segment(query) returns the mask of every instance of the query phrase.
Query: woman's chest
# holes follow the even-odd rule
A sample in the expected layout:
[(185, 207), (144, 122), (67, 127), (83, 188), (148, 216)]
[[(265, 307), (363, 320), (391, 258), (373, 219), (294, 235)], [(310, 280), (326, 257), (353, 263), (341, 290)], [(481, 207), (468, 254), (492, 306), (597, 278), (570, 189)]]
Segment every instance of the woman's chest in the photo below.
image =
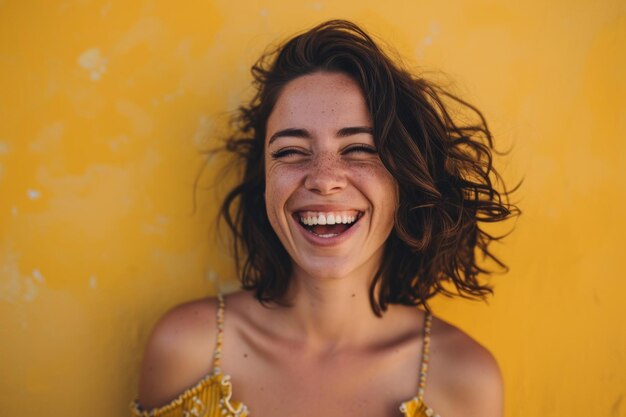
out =
[(344, 378), (341, 384), (331, 381), (307, 379), (278, 381), (264, 380), (252, 381), (248, 380), (240, 384), (234, 383), (233, 397), (246, 405), (251, 414), (256, 417), (296, 416), (301, 417), (315, 416), (338, 417), (353, 416), (366, 417), (401, 416), (399, 409), (400, 405), (415, 395), (416, 390), (403, 389), (404, 393), (400, 394), (399, 384), (383, 384), (356, 376)]
[(288, 358), (254, 358), (254, 354), (249, 353), (236, 364), (225, 367), (231, 375), (233, 386), (233, 399), (244, 403), (254, 417), (296, 416), (300, 417), (315, 416), (339, 417), (352, 416), (366, 417), (401, 416), (399, 405), (417, 395), (419, 368), (419, 355), (405, 355), (398, 352), (392, 357), (385, 355), (342, 354), (316, 361), (294, 355)]

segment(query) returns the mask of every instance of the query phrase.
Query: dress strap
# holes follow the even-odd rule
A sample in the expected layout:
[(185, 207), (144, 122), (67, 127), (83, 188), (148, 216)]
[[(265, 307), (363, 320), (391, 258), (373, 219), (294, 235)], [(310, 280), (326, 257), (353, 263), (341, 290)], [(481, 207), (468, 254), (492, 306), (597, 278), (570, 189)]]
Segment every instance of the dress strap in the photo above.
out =
[(426, 312), (424, 317), (423, 334), (422, 356), (421, 363), (419, 379), (418, 390), (418, 399), (423, 400), (426, 384), (428, 369), (430, 349), (431, 330), (432, 320), (432, 313)]
[(213, 356), (213, 374), (221, 374), (221, 355), (223, 340), (224, 319), (225, 311), (225, 301), (224, 297), (222, 293), (217, 293), (218, 306), (216, 316), (216, 326), (217, 330), (216, 339), (216, 344)]

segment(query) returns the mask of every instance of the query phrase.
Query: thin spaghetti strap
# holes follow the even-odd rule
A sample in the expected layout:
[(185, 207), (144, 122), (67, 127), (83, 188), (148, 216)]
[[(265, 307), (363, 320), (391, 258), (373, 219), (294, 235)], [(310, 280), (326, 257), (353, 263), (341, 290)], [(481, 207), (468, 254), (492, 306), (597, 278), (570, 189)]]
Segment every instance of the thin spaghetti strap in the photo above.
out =
[(216, 316), (216, 326), (217, 330), (216, 339), (216, 344), (213, 356), (213, 374), (221, 374), (221, 355), (223, 339), (224, 318), (225, 310), (225, 302), (224, 297), (222, 293), (217, 293), (218, 306)]
[(424, 317), (423, 334), (423, 338), (422, 355), (419, 379), (418, 392), (418, 399), (423, 400), (424, 395), (425, 391), (428, 369), (430, 349), (431, 330), (432, 320), (432, 313), (426, 312)]

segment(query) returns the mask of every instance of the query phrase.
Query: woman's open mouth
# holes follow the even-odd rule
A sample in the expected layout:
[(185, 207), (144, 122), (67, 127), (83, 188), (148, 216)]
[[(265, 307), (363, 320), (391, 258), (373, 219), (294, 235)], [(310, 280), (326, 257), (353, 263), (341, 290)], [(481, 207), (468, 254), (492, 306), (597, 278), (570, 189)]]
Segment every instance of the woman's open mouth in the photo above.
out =
[(347, 210), (349, 211), (329, 212), (305, 211), (293, 213), (296, 220), (309, 232), (321, 238), (330, 238), (338, 236), (346, 231), (354, 225), (362, 216), (364, 213), (356, 210)]

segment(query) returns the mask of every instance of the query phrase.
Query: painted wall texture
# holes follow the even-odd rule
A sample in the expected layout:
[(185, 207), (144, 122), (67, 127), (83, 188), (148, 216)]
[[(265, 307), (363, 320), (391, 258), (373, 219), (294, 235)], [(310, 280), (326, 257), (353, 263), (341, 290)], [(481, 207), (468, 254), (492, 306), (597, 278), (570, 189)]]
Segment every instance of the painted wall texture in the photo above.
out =
[(460, 326), (493, 350), (506, 378), (506, 416), (626, 416), (626, 281), (624, 275), (626, 128), (626, 3), (620, 0), (590, 1), (571, 0), (514, 2), (463, 0), (439, 2), (389, 0), (297, 1), (20, 1), (0, 1), (0, 416), (124, 416), (135, 392), (140, 357), (148, 332), (160, 314), (181, 301), (214, 293), (218, 287), (234, 289), (232, 262), (216, 239), (213, 226), (218, 200), (231, 179), (218, 175), (220, 162), (210, 162), (197, 188), (194, 183), (204, 159), (200, 151), (218, 143), (230, 113), (250, 92), (249, 67), (267, 45), (328, 18), (352, 18), (393, 45), (409, 64), (428, 72), (443, 71), (454, 89), (485, 112), (501, 149), (513, 148), (510, 154), (498, 160), (508, 181), (525, 180), (516, 198), (524, 212), (510, 238), (496, 249), (512, 268), (509, 274), (493, 276), (497, 295), (487, 304), (438, 298), (434, 310), (442, 317)]

